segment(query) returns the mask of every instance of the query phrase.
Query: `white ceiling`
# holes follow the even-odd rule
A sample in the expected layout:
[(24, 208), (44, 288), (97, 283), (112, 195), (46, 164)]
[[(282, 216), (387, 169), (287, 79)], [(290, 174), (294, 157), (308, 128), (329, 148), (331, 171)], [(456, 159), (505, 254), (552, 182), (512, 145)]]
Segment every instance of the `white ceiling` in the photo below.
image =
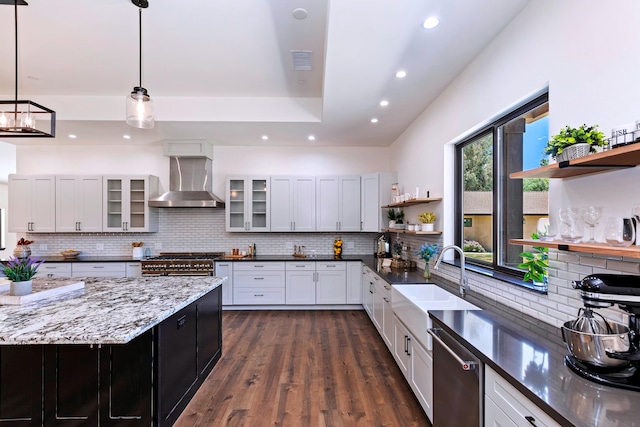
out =
[[(156, 106), (156, 124), (153, 130), (133, 129), (124, 123), (125, 97), (138, 83), (138, 8), (128, 0), (28, 0), (29, 6), (19, 7), (19, 99), (29, 99), (57, 111), (57, 144), (157, 144), (164, 139), (207, 139), (216, 145), (276, 145), (389, 146), (442, 90), (516, 15), (530, 0), (149, 0), (149, 8), (143, 10), (143, 85), (149, 92)], [(13, 6), (1, 5), (0, 10), (0, 54), (0, 99), (14, 99)], [(313, 71), (293, 71), (290, 50), (312, 50)], [(52, 144), (50, 139), (6, 138), (9, 144)], [(421, 22), (433, 14), (442, 22), (433, 30), (422, 29)], [(294, 19), (293, 10), (303, 7), (309, 16), (303, 20)], [(402, 81), (393, 76), (399, 68), (409, 73)], [(377, 104), (384, 98), (391, 104), (384, 109)], [(306, 141), (309, 134), (317, 136), (314, 142)], [(123, 140), (122, 134), (131, 134), (131, 140)], [(380, 120), (375, 125), (369, 121), (373, 116)], [(268, 142), (261, 140), (261, 135), (269, 135)]]

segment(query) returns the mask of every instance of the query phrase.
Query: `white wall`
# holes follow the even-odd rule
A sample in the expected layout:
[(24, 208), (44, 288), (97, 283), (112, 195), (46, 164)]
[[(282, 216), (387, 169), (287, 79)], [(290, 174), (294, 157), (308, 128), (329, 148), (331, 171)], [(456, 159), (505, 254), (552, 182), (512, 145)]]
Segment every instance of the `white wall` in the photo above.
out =
[[(564, 125), (598, 124), (607, 135), (613, 127), (640, 119), (640, 88), (635, 70), (640, 69), (640, 56), (636, 55), (638, 40), (632, 30), (640, 20), (640, 2), (629, 0), (606, 2), (595, 0), (533, 0), (523, 11), (449, 86), (429, 108), (391, 146), (391, 168), (398, 171), (399, 182), (407, 188), (428, 185), (434, 193), (443, 195), (445, 200), (440, 207), (445, 220), (453, 217), (453, 168), (452, 143), (524, 98), (548, 86), (550, 102), (550, 134), (554, 134)], [(475, 275), (476, 285), (492, 297), (553, 324), (558, 324), (575, 314), (574, 308), (580, 305), (568, 283), (592, 272), (617, 271), (640, 273), (637, 262), (616, 257), (595, 257), (559, 253), (551, 255), (552, 275), (549, 296), (541, 298), (513, 288)], [(622, 213), (629, 217), (631, 205), (640, 203), (640, 167), (635, 169), (564, 180), (552, 180), (550, 195), (550, 211), (555, 213), (560, 206), (605, 205), (605, 216)], [(445, 242), (452, 242), (452, 223), (440, 223)]]
[[(6, 219), (8, 203), (8, 188), (7, 184), (8, 180), (8, 175), (16, 172), (16, 146), (0, 141), (0, 209), (5, 209), (5, 224), (1, 224), (6, 234)], [(7, 233), (5, 242), (7, 250), (0, 250), (0, 259), (7, 258), (12, 254), (13, 246), (17, 240), (15, 233)]]

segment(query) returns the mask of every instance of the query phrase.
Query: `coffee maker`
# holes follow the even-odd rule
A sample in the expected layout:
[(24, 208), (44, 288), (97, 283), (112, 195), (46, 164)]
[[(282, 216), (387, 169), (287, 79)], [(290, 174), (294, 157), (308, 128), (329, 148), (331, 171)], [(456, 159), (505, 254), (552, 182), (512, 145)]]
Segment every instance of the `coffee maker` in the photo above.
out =
[(383, 233), (378, 235), (374, 241), (374, 256), (377, 258), (391, 258), (390, 245), (390, 237), (388, 233)]
[[(640, 275), (593, 274), (573, 283), (573, 287), (580, 291), (580, 296), (585, 308), (581, 310), (582, 315), (575, 321), (566, 322), (563, 327), (563, 337), (571, 353), (565, 357), (565, 364), (575, 372), (586, 378), (602, 384), (636, 391), (640, 391), (640, 327), (639, 323), (640, 307)], [(629, 315), (628, 328), (613, 322), (609, 323), (603, 320), (609, 332), (588, 333), (588, 329), (594, 326), (593, 309), (605, 308), (616, 305)], [(601, 357), (610, 363), (590, 363), (580, 352), (580, 348), (572, 350), (569, 341), (571, 336), (567, 334), (584, 335), (588, 344), (585, 348), (592, 349), (602, 342)], [(589, 327), (585, 327), (582, 332), (575, 333), (575, 325), (581, 320), (584, 327), (586, 317)]]

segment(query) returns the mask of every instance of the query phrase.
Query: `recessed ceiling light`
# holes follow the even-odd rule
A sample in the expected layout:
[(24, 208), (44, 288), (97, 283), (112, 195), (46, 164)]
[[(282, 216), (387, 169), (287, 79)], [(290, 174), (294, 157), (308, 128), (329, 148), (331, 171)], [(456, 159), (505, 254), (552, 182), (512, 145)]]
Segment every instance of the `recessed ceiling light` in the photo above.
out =
[(382, 107), (385, 107), (389, 105), (389, 102), (387, 100), (383, 100), (378, 104)]
[(315, 139), (316, 139), (314, 135), (309, 135), (308, 138), (309, 141), (315, 141)]
[(407, 73), (405, 72), (407, 71), (401, 70), (397, 72), (396, 72), (395, 76), (398, 78), (402, 78), (406, 77)]
[(131, 136), (129, 135), (123, 135), (123, 138), (126, 139), (131, 139)]
[(72, 139), (76, 139), (78, 137), (74, 134), (69, 134), (68, 137)]
[(266, 141), (267, 140), (269, 139), (268, 135), (262, 135), (261, 139)]
[(293, 10), (292, 15), (295, 19), (299, 20), (303, 20), (307, 18), (308, 14), (307, 10), (306, 10), (302, 8), (297, 8)]
[(378, 123), (378, 119), (377, 118), (373, 118), (369, 121), (371, 121), (371, 123)]
[(432, 29), (439, 25), (439, 19), (436, 17), (430, 17), (426, 19), (425, 20), (422, 25), (424, 29)]

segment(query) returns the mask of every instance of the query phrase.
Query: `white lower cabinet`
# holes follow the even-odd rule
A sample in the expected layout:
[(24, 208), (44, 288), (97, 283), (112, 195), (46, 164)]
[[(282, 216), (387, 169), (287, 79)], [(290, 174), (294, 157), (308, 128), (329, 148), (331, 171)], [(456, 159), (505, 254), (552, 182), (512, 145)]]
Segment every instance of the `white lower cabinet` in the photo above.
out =
[(536, 405), (492, 369), (485, 365), (485, 408), (484, 413), (485, 421), (484, 426), (517, 427), (529, 427), (533, 425), (540, 427), (555, 427), (560, 425)]
[(130, 262), (126, 263), (126, 277), (140, 277), (142, 276), (141, 267), (141, 263), (139, 262)]
[(359, 261), (346, 261), (347, 273), (347, 291), (346, 304), (363, 304), (362, 271), (362, 263)]
[(394, 315), (392, 322), (394, 329), (394, 334), (393, 347), (391, 350), (395, 360), (425, 412), (431, 421), (433, 418), (433, 361), (431, 353), (424, 348), (418, 341), (414, 339), (412, 334), (404, 324)]
[(280, 305), (285, 304), (285, 262), (266, 262), (262, 263), (250, 262), (235, 262), (233, 268), (233, 303), (237, 305)]
[(126, 277), (126, 263), (122, 262), (80, 262), (78, 263), (73, 263), (72, 266), (71, 277), (108, 277), (121, 278)]
[(299, 262), (286, 262), (286, 304), (293, 305), (312, 305), (316, 303), (316, 267), (315, 262)]
[(368, 267), (364, 266), (362, 276), (362, 303), (365, 310), (371, 319), (373, 320), (373, 298), (374, 292), (373, 285), (374, 281), (372, 275), (372, 271)]
[(346, 304), (347, 285), (346, 268), (346, 262), (337, 261), (335, 262), (316, 262), (317, 279), (316, 288), (316, 304)]
[(34, 277), (38, 278), (47, 277), (51, 278), (56, 277), (71, 277), (71, 273), (72, 269), (70, 262), (63, 262), (61, 263), (45, 263), (40, 266), (37, 271)]
[(226, 277), (227, 281), (223, 284), (222, 291), (222, 305), (233, 305), (233, 271), (231, 262), (215, 262), (214, 269), (214, 274), (218, 277)]

